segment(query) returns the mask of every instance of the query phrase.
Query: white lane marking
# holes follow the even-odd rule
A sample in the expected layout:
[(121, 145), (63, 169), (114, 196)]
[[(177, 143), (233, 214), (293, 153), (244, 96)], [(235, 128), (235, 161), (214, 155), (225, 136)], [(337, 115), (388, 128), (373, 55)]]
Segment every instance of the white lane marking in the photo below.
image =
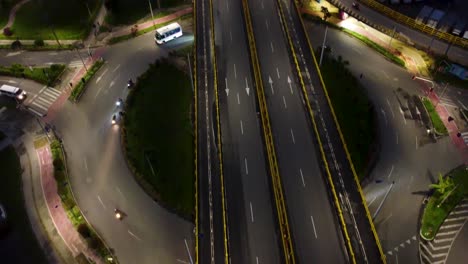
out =
[(248, 175), (248, 165), (246, 157), (244, 158), (245, 166), (246, 175)]
[[(101, 90), (105, 87), (101, 85), (98, 90), (94, 98), (95, 101), (96, 99), (100, 93), (101, 91)], [(112, 85), (112, 82), (111, 83)]]
[(140, 241), (141, 241), (141, 239), (129, 230), (128, 229), (128, 233), (136, 239)]
[(283, 101), (285, 109), (287, 109), (287, 106), (286, 101), (284, 95), (283, 97)]
[(407, 124), (406, 119), (404, 115), (404, 112), (402, 108), (400, 106), (400, 112), (404, 121), (405, 125)]
[(230, 30), (230, 39), (231, 43), (233, 40), (232, 36), (232, 32)]
[(395, 118), (394, 112), (391, 106), (389, 99), (387, 99), (387, 103), (389, 107), (389, 108), (391, 111), (392, 117)]
[(408, 191), (409, 190), (413, 181), (414, 177), (414, 175), (411, 175), (409, 183), (407, 187)]
[(19, 51), (17, 52), (10, 52), (6, 54), (6, 57), (15, 56), (20, 54), (24, 51)]
[(109, 83), (109, 88), (110, 88), (116, 83), (113, 81), (111, 81), (110, 85)]
[(390, 79), (389, 75), (384, 71), (382, 69), (381, 71), (385, 76), (387, 79)]
[(259, 259), (257, 255), (256, 258), (256, 264), (259, 264)]
[(372, 203), (376, 200), (377, 196), (377, 194), (372, 200), (370, 203), (369, 202), (367, 206), (370, 207)]
[(99, 75), (96, 81), (96, 84), (99, 82), (108, 70), (107, 67), (100, 76)]
[(385, 110), (382, 108), (381, 107), (381, 111), (384, 117), (386, 127), (387, 125), (388, 127), (388, 120), (387, 119)]
[(116, 187), (117, 192), (123, 197), (124, 197), (124, 196), (119, 187)]
[(276, 68), (278, 79), (280, 79), (280, 75), (279, 70), (280, 69)]
[(303, 187), (305, 187), (305, 182), (302, 170), (300, 167), (300, 171), (299, 169), (302, 181)]
[(380, 224), (380, 225), (384, 225), (382, 224), (389, 220), (392, 216), (392, 213), (390, 213), (390, 215), (383, 220)]
[(293, 94), (293, 91), (290, 77), (288, 75), (288, 81), (287, 79), (288, 82), (291, 94)]
[(317, 238), (317, 236), (314, 220), (312, 214), (311, 217), (311, 221), (313, 225), (313, 227), (315, 238)]
[(85, 158), (87, 157), (83, 158), (85, 170), (88, 172), (87, 159)]
[(398, 146), (399, 142), (399, 136), (400, 135), (396, 134), (396, 143)]
[(237, 101), (240, 106), (240, 100), (239, 93), (237, 93)]
[(391, 176), (394, 169), (394, 165), (392, 165), (389, 175), (387, 177), (389, 180)]
[(294, 134), (292, 128), (290, 129), (292, 130), (290, 130), (293, 143), (295, 144), (295, 139)]
[(250, 205), (251, 219), (252, 224), (254, 222), (253, 209), (252, 204), (250, 201)]
[(227, 96), (229, 95), (229, 91), (228, 86), (227, 78), (226, 76), (225, 81), (226, 89), (225, 89)]
[(193, 260), (189, 249), (188, 244), (186, 239), (184, 239), (185, 245), (187, 252), (188, 256), (189, 254), (190, 263), (193, 264)]
[(185, 264), (191, 264), (188, 262), (180, 259), (176, 259), (177, 262)]
[(415, 136), (415, 141), (416, 151), (418, 148), (418, 138), (419, 137)]
[(249, 92), (250, 88), (249, 88), (247, 79), (245, 76), (246, 88), (246, 92), (249, 97)]
[(235, 79), (237, 79), (237, 75), (236, 64), (234, 64), (234, 71)]
[(18, 82), (13, 80), (9, 80), (6, 82), (14, 84), (18, 83)]
[(272, 93), (274, 95), (273, 83), (273, 79), (272, 81), (271, 76), (269, 76), (269, 81)]
[(103, 208), (106, 209), (106, 207), (103, 202), (100, 196), (98, 195), (97, 197)]
[(265, 20), (265, 22), (267, 30), (269, 30), (269, 27), (268, 20)]
[(274, 43), (270, 42), (270, 46), (271, 46), (272, 53), (274, 53), (274, 49), (273, 44)]
[(229, 11), (229, 1), (226, 1), (227, 11)]
[(119, 69), (121, 65), (119, 64), (111, 71), (114, 72), (118, 69)]
[(242, 136), (244, 134), (243, 125), (242, 119), (241, 121), (240, 119), (240, 124), (241, 132)]
[(264, 9), (264, 2), (262, 0), (261, 5), (262, 9)]

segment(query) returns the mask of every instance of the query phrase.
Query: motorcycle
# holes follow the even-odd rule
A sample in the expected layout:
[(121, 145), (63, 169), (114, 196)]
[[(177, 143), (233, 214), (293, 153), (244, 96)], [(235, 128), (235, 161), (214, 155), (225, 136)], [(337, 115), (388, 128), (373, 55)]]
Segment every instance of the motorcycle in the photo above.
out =
[(115, 103), (117, 107), (119, 107), (123, 104), (123, 100), (120, 98), (115, 102), (117, 103)]
[(123, 214), (120, 210), (116, 209), (114, 209), (115, 217), (117, 220), (122, 220), (123, 216)]
[(128, 83), (127, 84), (127, 88), (129, 88), (129, 89), (133, 87), (134, 84), (132, 79), (129, 79)]

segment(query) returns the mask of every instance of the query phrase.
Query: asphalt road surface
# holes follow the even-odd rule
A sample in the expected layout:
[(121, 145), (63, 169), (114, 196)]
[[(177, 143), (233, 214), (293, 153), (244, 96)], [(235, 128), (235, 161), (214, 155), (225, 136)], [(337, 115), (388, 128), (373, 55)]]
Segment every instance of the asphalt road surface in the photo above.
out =
[(279, 241), (276, 224), (276, 215), (273, 198), (270, 194), (269, 178), (264, 150), (262, 143), (261, 129), (256, 109), (256, 103), (250, 65), (247, 42), (247, 37), (244, 26), (241, 1), (214, 1), (215, 28), (218, 75), (218, 85), (220, 101), (222, 139), (223, 143), (224, 174), (226, 179), (227, 202), (229, 225), (229, 247), (230, 259), (232, 263), (281, 263), (279, 248)]
[(323, 263), (344, 263), (346, 259), (342, 244), (340, 227), (336, 219), (336, 212), (331, 205), (328, 193), (328, 186), (324, 183), (324, 178), (319, 167), (319, 159), (317, 155), (317, 147), (313, 141), (313, 133), (308, 121), (306, 113), (302, 103), (301, 91), (296, 82), (296, 74), (293, 70), (282, 28), (279, 20), (276, 1), (249, 1), (262, 76), (272, 128), (285, 195), (297, 260), (301, 263), (308, 263), (312, 261)]
[(198, 226), (199, 237), (197, 238), (199, 242), (198, 246), (200, 263), (219, 263), (226, 262), (227, 232), (223, 217), (225, 217), (223, 210), (222, 185), (217, 145), (218, 140), (215, 135), (217, 135), (217, 115), (215, 105), (215, 84), (213, 57), (211, 37), (213, 33), (211, 27), (211, 2), (208, 0), (196, 0), (196, 48), (197, 100), (198, 118), (197, 116), (198, 142), (197, 148), (198, 158), (198, 215), (199, 221)]
[[(189, 262), (189, 252), (194, 253), (192, 237), (193, 224), (182, 219), (161, 207), (149, 197), (135, 181), (128, 168), (121, 148), (119, 127), (111, 125), (111, 115), (117, 111), (115, 103), (118, 98), (125, 98), (127, 93), (126, 83), (129, 78), (134, 79), (145, 71), (150, 63), (167, 54), (167, 46), (160, 47), (155, 46), (152, 33), (109, 47), (102, 56), (107, 61), (89, 83), (86, 91), (78, 104), (66, 103), (52, 124), (56, 126), (58, 135), (62, 137), (67, 154), (72, 187), (77, 200), (86, 217), (115, 251), (120, 263), (152, 263), (156, 260), (165, 263)], [(191, 41), (192, 37), (187, 35), (169, 44), (173, 45), (183, 45)], [(114, 216), (114, 208), (120, 209), (126, 215), (122, 221), (117, 221)]]
[[(376, 164), (367, 181), (364, 189), (371, 215), (375, 216), (374, 222), (389, 263), (415, 263), (419, 260), (417, 239), (419, 239), (418, 224), (421, 204), (429, 185), (437, 179), (439, 172), (445, 173), (462, 162), (456, 149), (449, 138), (445, 137), (435, 143), (427, 136), (425, 128), (417, 117), (412, 117), (409, 112), (401, 113), (400, 107), (408, 104), (404, 95), (423, 95), (419, 84), (411, 79), (411, 74), (402, 68), (393, 64), (358, 40), (353, 38), (342, 32), (329, 28), (327, 38), (326, 45), (331, 47), (333, 51), (333, 56), (341, 56), (350, 62), (349, 70), (357, 77), (362, 73), (363, 77), (361, 81), (375, 107), (378, 117), (380, 148)], [(324, 26), (307, 23), (308, 32), (315, 48), (321, 45), (324, 33)], [(389, 191), (388, 195), (384, 202), (385, 194)], [(398, 92), (398, 86), (403, 89)]]

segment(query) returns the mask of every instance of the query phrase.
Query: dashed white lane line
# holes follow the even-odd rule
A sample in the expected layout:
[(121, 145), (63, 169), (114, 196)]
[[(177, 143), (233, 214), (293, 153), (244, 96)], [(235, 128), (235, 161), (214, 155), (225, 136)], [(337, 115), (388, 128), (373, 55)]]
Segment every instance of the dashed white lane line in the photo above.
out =
[(418, 138), (419, 137), (415, 136), (415, 143), (416, 151), (418, 148)]
[(261, 5), (262, 9), (264, 9), (264, 2), (262, 0)]
[(256, 258), (256, 264), (259, 264), (259, 259), (257, 255)]
[(193, 261), (191, 253), (189, 249), (188, 244), (186, 239), (184, 239), (184, 241), (187, 253), (189, 255), (190, 263), (194, 264), (193, 263)]
[(272, 53), (274, 53), (274, 49), (273, 44), (274, 43), (270, 42), (270, 46), (271, 46)]
[(279, 70), (280, 69), (276, 68), (278, 79), (280, 79), (280, 75)]
[(317, 238), (316, 228), (315, 225), (313, 216), (311, 214), (311, 220), (313, 227), (315, 238)]
[(399, 142), (399, 136), (400, 135), (396, 134), (396, 143), (398, 146)]
[(123, 197), (124, 197), (124, 196), (119, 187), (116, 187), (117, 192)]
[(269, 30), (269, 27), (268, 20), (265, 20), (266, 29)]
[(140, 241), (141, 241), (141, 238), (140, 238), (133, 233), (129, 230), (128, 231), (128, 232), (131, 236)]
[(251, 220), (252, 224), (254, 222), (253, 209), (252, 204), (250, 201), (250, 206)]
[(372, 203), (376, 200), (377, 196), (378, 195), (374, 196), (374, 197), (371, 202), (369, 202), (367, 206), (370, 207)]
[(105, 210), (106, 208), (106, 207), (103, 202), (100, 196), (98, 195), (97, 197), (100, 203)]
[(394, 169), (394, 165), (392, 165), (391, 169), (387, 177), (389, 180), (391, 176)]
[(87, 157), (83, 158), (84, 166), (86, 171), (88, 172), (87, 159), (85, 158)]
[(400, 113), (401, 113), (405, 126), (407, 123), (406, 118), (405, 118), (403, 109), (400, 107)]
[(246, 175), (248, 175), (248, 165), (247, 160), (248, 159), (244, 158), (245, 167)]
[(287, 106), (285, 97), (283, 95), (283, 101), (285, 109), (287, 109)]
[(235, 79), (237, 79), (237, 75), (236, 64), (234, 64), (234, 71)]
[(119, 69), (121, 65), (119, 64), (111, 71), (114, 72), (118, 69)]
[(108, 70), (107, 68), (106, 68), (101, 75), (100, 74), (96, 80), (96, 84), (99, 82)]
[(244, 134), (243, 125), (242, 119), (241, 121), (240, 119), (240, 124), (241, 132), (242, 136)]
[(227, 12), (228, 11), (229, 13), (229, 1), (226, 1)]
[(291, 137), (294, 144), (295, 144), (295, 139), (294, 134), (292, 129), (292, 127), (290, 131), (291, 133)]
[(303, 186), (304, 188), (305, 186), (305, 182), (303, 174), (301, 167), (299, 171), (300, 173)]
[(240, 106), (240, 97), (238, 92), (237, 94), (237, 101)]
[(394, 112), (392, 108), (389, 100), (388, 99), (386, 100), (390, 110), (393, 118), (395, 118)]

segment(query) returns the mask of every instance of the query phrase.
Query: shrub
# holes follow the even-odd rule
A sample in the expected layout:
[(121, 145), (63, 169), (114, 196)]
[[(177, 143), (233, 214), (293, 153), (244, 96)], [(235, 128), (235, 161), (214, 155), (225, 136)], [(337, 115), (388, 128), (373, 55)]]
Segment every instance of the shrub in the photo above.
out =
[(54, 177), (57, 183), (60, 184), (64, 183), (66, 181), (65, 172), (62, 170), (56, 170), (54, 173)]
[(77, 231), (79, 232), (82, 237), (86, 239), (90, 237), (91, 236), (91, 232), (87, 224), (83, 223), (79, 225), (78, 226)]
[(3, 34), (8, 37), (13, 35), (13, 32), (10, 27), (5, 27), (3, 30)]
[(11, 47), (11, 49), (20, 49), (22, 47), (22, 43), (18, 40), (14, 40), (16, 41), (12, 42)]
[(63, 161), (60, 159), (54, 159), (53, 162), (54, 167), (56, 171), (56, 172), (61, 171), (63, 171), (64, 167)]
[(86, 239), (88, 245), (92, 250), (96, 250), (104, 246), (101, 240), (99, 239), (94, 235), (93, 235)]
[(44, 41), (41, 39), (37, 39), (34, 41), (34, 45), (37, 46), (41, 46), (41, 47), (45, 45)]

